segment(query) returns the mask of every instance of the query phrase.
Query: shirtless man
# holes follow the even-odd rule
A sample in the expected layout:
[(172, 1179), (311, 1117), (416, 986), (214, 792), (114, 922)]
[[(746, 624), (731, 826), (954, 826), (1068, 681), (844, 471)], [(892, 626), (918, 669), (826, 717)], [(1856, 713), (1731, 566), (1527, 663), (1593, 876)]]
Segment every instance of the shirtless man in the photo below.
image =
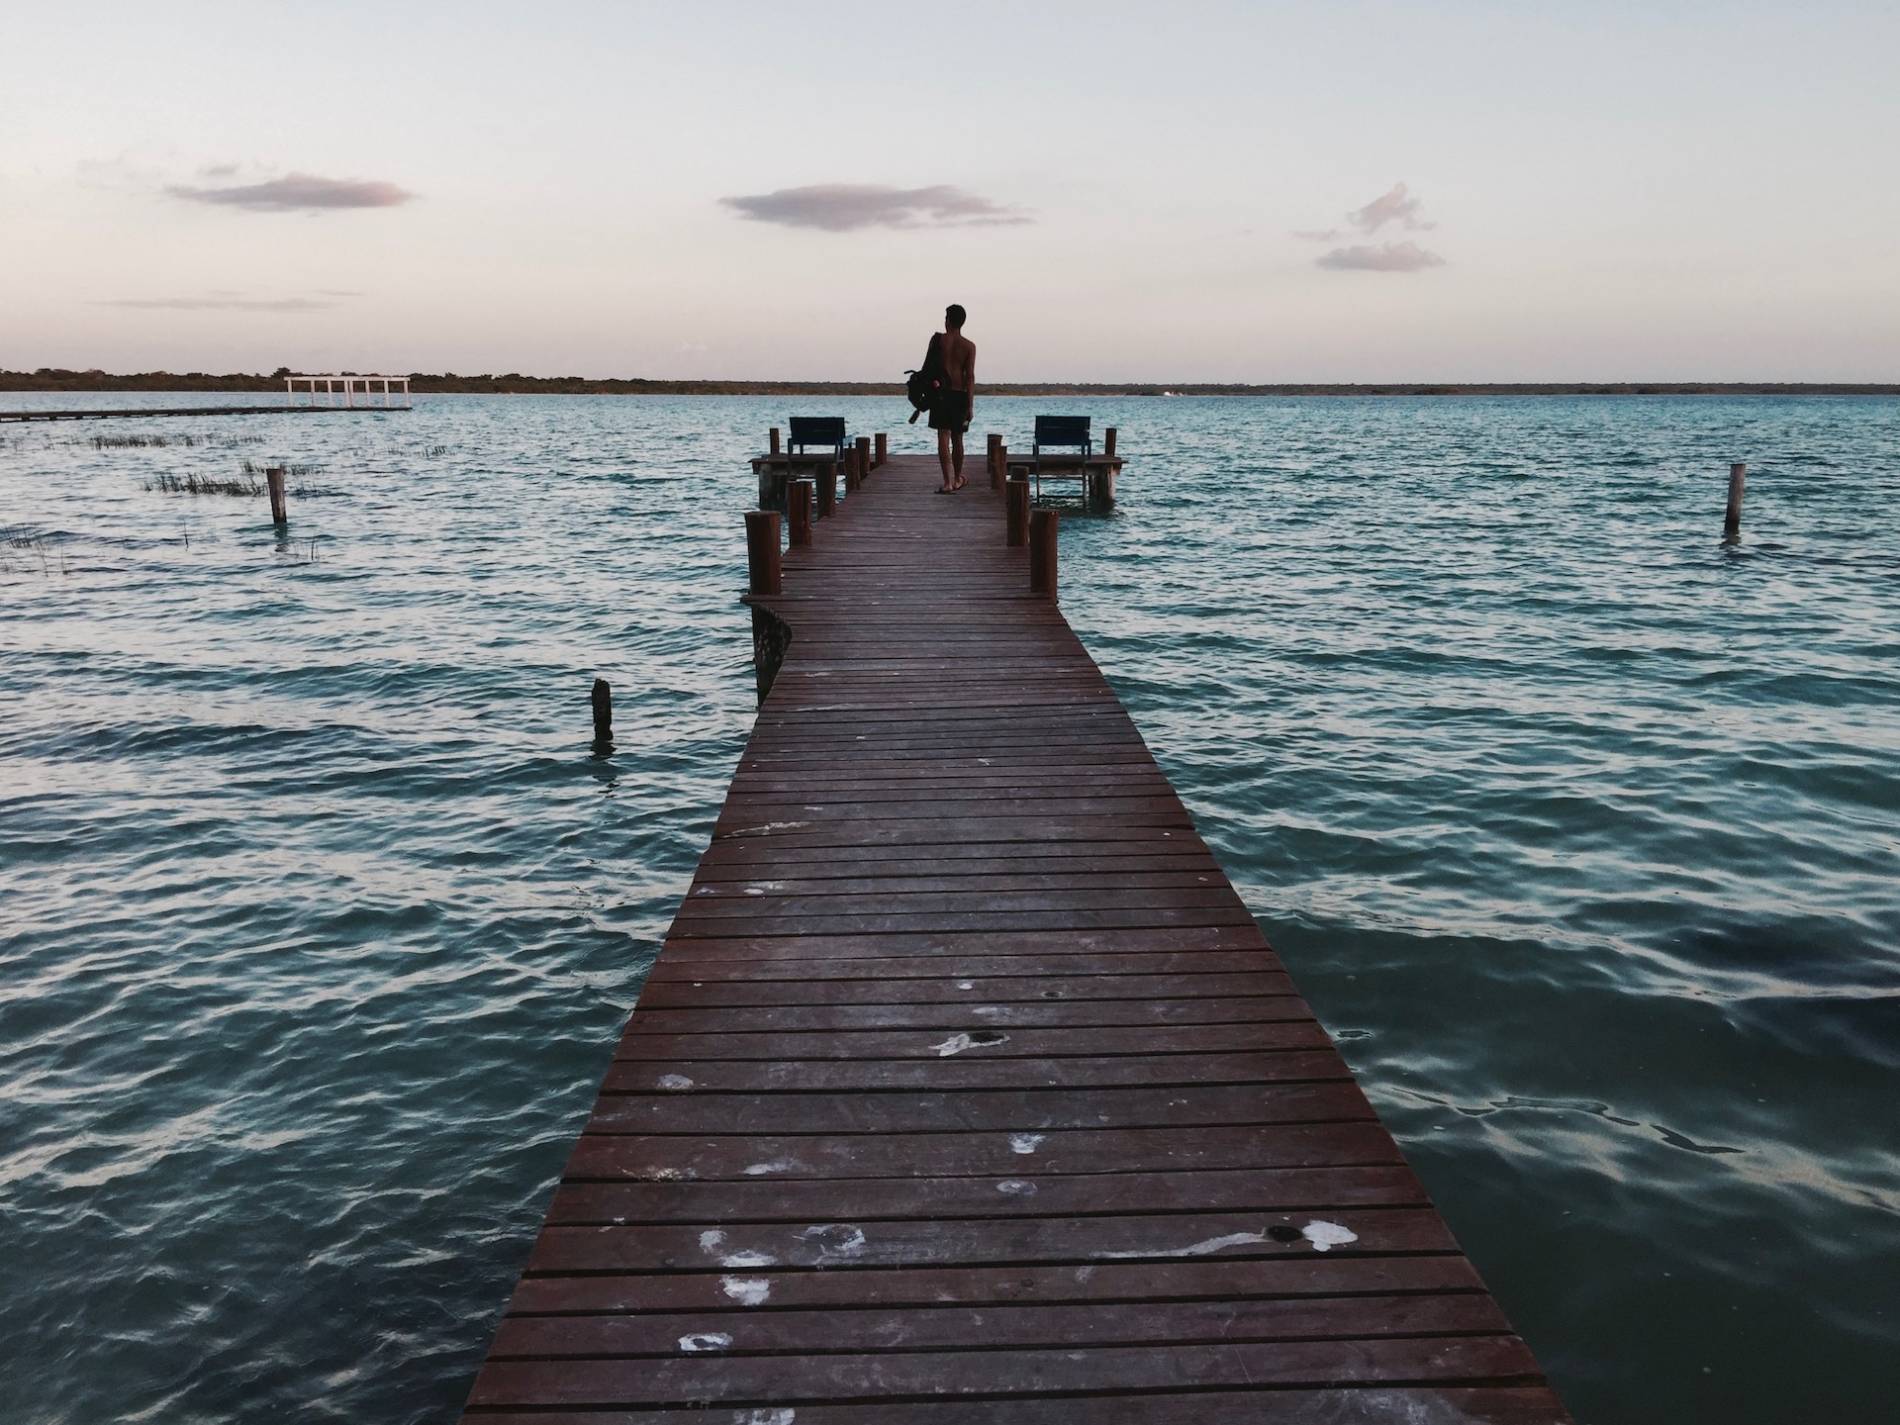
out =
[(929, 425), (938, 432), (939, 456), (943, 483), (938, 493), (950, 493), (965, 487), (963, 438), (973, 414), (975, 344), (961, 334), (967, 315), (961, 304), (951, 304), (945, 311), (945, 331), (937, 336), (942, 376), (930, 406)]

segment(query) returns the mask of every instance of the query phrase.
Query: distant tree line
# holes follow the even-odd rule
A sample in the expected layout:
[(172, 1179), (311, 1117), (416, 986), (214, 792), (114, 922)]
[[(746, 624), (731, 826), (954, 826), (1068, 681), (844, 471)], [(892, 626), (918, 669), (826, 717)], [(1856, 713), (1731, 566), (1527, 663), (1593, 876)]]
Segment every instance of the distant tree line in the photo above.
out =
[[(1900, 383), (1368, 383), (1364, 384), (1126, 383), (1043, 382), (1039, 383), (983, 383), (981, 393), (988, 396), (1291, 396), (1588, 395), (1900, 395)], [(411, 391), (422, 394), (778, 395), (897, 396), (905, 389), (896, 382), (817, 382), (619, 378), (537, 377), (516, 372), (473, 375), (409, 372)], [(43, 368), (30, 372), (0, 369), (0, 391), (123, 391), (264, 392), (282, 390), (288, 367), (270, 374), (185, 372), (114, 373)]]

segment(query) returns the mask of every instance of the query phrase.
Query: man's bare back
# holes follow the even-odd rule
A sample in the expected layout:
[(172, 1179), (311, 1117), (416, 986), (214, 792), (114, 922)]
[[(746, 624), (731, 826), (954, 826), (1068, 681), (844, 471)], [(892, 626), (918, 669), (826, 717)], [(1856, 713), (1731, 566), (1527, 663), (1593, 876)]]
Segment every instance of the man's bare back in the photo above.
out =
[(954, 330), (943, 333), (941, 349), (946, 373), (946, 384), (952, 389), (968, 394), (973, 391), (974, 380), (975, 344), (959, 332)]

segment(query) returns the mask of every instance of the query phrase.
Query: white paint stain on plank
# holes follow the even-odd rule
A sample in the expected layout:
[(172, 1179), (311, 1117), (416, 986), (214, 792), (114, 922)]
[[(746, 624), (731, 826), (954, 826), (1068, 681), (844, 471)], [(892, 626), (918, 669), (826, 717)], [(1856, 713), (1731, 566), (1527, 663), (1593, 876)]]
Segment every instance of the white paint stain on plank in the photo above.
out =
[(727, 1234), (721, 1230), (713, 1229), (701, 1232), (699, 1242), (702, 1252), (717, 1259), (721, 1266), (731, 1269), (755, 1269), (776, 1265), (775, 1259), (767, 1254), (753, 1250), (726, 1251)]
[(679, 1349), (685, 1354), (726, 1351), (732, 1347), (733, 1339), (729, 1334), (719, 1332), (686, 1334), (679, 1339)]
[(817, 1225), (803, 1229), (798, 1235), (817, 1248), (821, 1261), (850, 1260), (863, 1255), (867, 1245), (866, 1235), (861, 1228), (850, 1224), (837, 1223)]
[(726, 1296), (742, 1305), (750, 1307), (766, 1304), (771, 1294), (771, 1284), (768, 1279), (746, 1277), (726, 1276), (721, 1279), (721, 1286)]
[(1121, 1260), (1164, 1258), (1188, 1258), (1212, 1255), (1236, 1247), (1261, 1244), (1273, 1240), (1265, 1229), (1257, 1232), (1236, 1232), (1173, 1248), (1154, 1247), (1135, 1250), (1099, 1252), (1092, 1254), (1100, 1259)]
[(1047, 1135), (1025, 1133), (1010, 1135), (1010, 1146), (1013, 1153), (1020, 1155), (1029, 1155), (1034, 1154)]
[(960, 1032), (932, 1046), (936, 1050), (938, 1057), (950, 1057), (972, 1049), (996, 1047), (1008, 1042), (1008, 1036), (1000, 1033), (984, 1031), (974, 1034)]
[(1313, 1246), (1316, 1251), (1325, 1252), (1336, 1246), (1349, 1244), (1358, 1240), (1357, 1234), (1342, 1224), (1321, 1220), (1308, 1221), (1301, 1233)]
[(659, 1088), (670, 1091), (681, 1091), (690, 1089), (694, 1086), (692, 1078), (676, 1073), (668, 1073), (661, 1076), (658, 1081)]

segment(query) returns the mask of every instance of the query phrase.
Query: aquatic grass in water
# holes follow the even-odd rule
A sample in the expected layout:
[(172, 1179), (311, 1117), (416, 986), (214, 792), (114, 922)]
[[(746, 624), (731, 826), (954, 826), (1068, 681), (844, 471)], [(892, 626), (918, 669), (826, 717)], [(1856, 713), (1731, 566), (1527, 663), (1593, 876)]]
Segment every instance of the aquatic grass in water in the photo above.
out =
[(264, 443), (264, 437), (252, 434), (209, 435), (177, 434), (135, 434), (93, 435), (86, 443), (96, 450), (141, 449), (149, 448), (162, 449), (170, 448), (227, 447)]
[(266, 494), (266, 487), (259, 479), (248, 474), (244, 479), (221, 479), (191, 473), (183, 476), (160, 474), (145, 482), (144, 488), (165, 493), (200, 495), (217, 495), (254, 497)]
[[(1900, 1157), (1890, 1124), (1900, 1061), (1900, 527), (1900, 402), (1852, 399), (1061, 400), (992, 400), (978, 415), (1017, 444), (1045, 409), (1120, 426), (1123, 505), (1111, 519), (1062, 519), (1063, 604), (1459, 1236), (1582, 1420), (1610, 1422), (1881, 1420), (1899, 1336), (1883, 1264), (1900, 1254)], [(99, 449), (34, 432), (0, 454), (0, 526), (69, 540), (71, 573), (0, 582), (0, 1103), (0, 1324), (9, 1343), (0, 1417), (39, 1421), (454, 1420), (661, 935), (704, 845), (753, 713), (741, 517), (757, 490), (744, 460), (788, 414), (785, 398), (440, 398), (406, 413), (258, 420), (260, 464), (319, 463), (352, 497), (293, 509), (292, 539), (247, 501), (193, 500), (188, 548), (154, 474), (188, 475), (191, 448)], [(795, 406), (924, 449), (900, 401), (828, 399)], [(593, 757), (587, 692), (596, 674), (615, 685), (617, 752)], [(1751, 462), (1742, 544), (1719, 544), (1728, 462)]]

